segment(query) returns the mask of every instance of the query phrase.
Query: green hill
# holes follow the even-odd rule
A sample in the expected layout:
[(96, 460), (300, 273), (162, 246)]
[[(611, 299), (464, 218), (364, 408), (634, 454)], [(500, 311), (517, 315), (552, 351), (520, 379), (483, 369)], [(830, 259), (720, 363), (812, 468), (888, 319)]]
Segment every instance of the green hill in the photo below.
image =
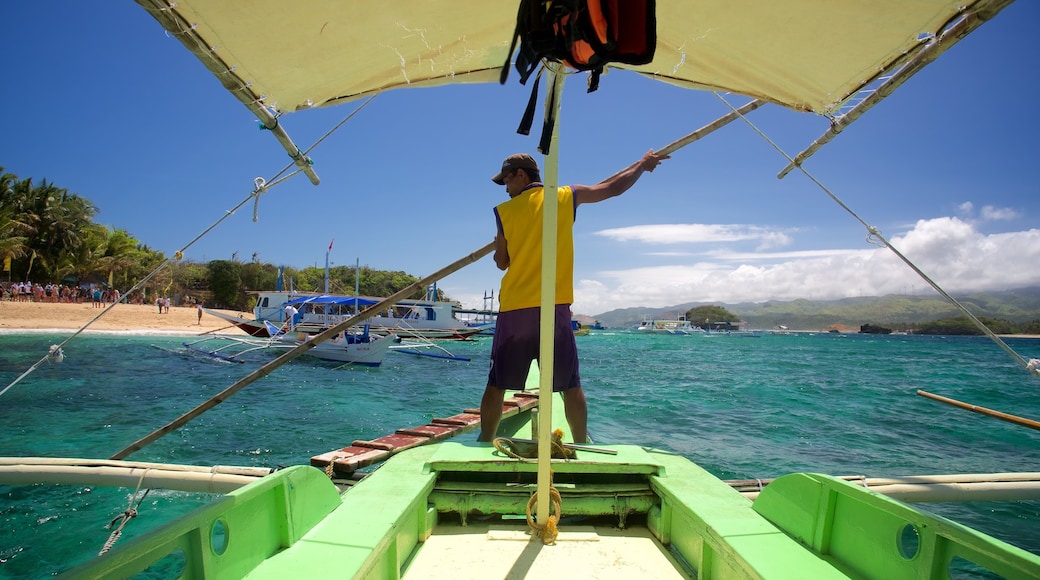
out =
[[(722, 307), (740, 316), (746, 327), (753, 329), (771, 329), (783, 324), (792, 330), (817, 330), (835, 327), (858, 328), (864, 324), (880, 325), (897, 330), (904, 329), (907, 325), (960, 316), (960, 310), (938, 295), (928, 296), (889, 295), (881, 297), (862, 297), (825, 301), (800, 299), (789, 301), (771, 301), (760, 303), (741, 303), (693, 302), (658, 308), (646, 307), (633, 307), (609, 311), (592, 317), (609, 327), (631, 327), (647, 317), (662, 318), (674, 318), (693, 307), (714, 304)], [(1000, 319), (1021, 323), (1040, 319), (1040, 286), (1006, 291), (953, 296), (977, 317)]]

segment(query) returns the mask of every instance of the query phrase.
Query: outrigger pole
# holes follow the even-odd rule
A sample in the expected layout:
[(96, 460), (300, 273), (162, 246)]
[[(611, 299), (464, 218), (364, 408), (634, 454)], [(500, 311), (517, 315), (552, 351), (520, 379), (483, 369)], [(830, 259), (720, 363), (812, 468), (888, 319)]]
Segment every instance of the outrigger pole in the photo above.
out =
[[(111, 460), (121, 460), (187, 423), (225, 400), (245, 387), (301, 355), (314, 346), (332, 338), (341, 332), (378, 314), (399, 301), (435, 282), (482, 258), (494, 250), (493, 240), (484, 246), (384, 299), (352, 317), (316, 335), (254, 371), (192, 410), (159, 429), (138, 440), (111, 456)], [(669, 154), (705, 136), (761, 106), (764, 102), (760, 100), (755, 100), (666, 146), (658, 152)]]
[(938, 395), (922, 390), (916, 390), (917, 394), (924, 397), (974, 412), (996, 418), (1015, 424), (1035, 429), (1040, 430), (1040, 422), (1030, 419), (998, 411)]

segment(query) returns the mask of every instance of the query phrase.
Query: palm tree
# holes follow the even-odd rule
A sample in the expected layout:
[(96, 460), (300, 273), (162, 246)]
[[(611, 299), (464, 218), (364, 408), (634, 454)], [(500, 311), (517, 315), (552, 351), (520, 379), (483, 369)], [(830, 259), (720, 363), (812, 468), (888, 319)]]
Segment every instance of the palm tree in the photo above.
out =
[[(7, 191), (11, 193), (4, 205), (8, 218), (6, 231), (2, 232), (8, 252), (15, 257), (31, 256), (25, 268), (33, 270), (26, 275), (54, 280), (74, 265), (84, 248), (83, 234), (92, 226), (92, 219), (97, 211), (95, 206), (88, 200), (43, 180), (39, 186), (34, 186), (31, 178), (18, 181), (9, 181)], [(4, 191), (1, 183), (0, 192)]]

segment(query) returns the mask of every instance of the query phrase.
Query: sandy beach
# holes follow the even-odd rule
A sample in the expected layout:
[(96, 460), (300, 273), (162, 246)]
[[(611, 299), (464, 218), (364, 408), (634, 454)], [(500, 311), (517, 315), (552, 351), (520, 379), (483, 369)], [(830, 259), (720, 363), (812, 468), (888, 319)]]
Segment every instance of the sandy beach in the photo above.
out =
[[(104, 315), (88, 326), (87, 331), (198, 335), (217, 332), (245, 334), (221, 319), (204, 313), (199, 321), (195, 307), (171, 307), (168, 313), (159, 313), (155, 305), (130, 305), (121, 303), (107, 310), (94, 307), (92, 303), (75, 304), (61, 303), (40, 303), (0, 301), (0, 332), (38, 331), (47, 330), (78, 330), (104, 311)], [(252, 319), (252, 313), (224, 310), (220, 312)]]

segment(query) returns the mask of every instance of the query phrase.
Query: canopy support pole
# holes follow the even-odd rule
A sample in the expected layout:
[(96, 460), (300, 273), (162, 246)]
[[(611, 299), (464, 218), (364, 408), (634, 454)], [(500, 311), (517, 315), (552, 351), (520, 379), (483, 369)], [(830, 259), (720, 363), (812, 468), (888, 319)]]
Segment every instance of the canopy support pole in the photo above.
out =
[(782, 179), (816, 152), (832, 140), (849, 125), (889, 95), (910, 78), (945, 52), (963, 38), (989, 20), (1015, 0), (984, 0), (979, 2), (970, 10), (963, 14), (963, 18), (913, 54), (902, 68), (895, 73), (847, 113), (833, 121), (830, 128), (807, 148), (796, 156), (778, 175), (778, 179)]
[[(543, 215), (539, 357), (540, 367), (538, 430), (537, 508), (536, 515), (538, 526), (546, 526), (549, 521), (550, 491), (552, 482), (551, 457), (554, 366), (556, 275), (557, 270), (558, 208), (559, 128), (563, 86), (566, 75), (561, 73), (559, 69), (562, 65), (547, 67), (552, 77), (551, 89), (547, 91), (546, 118), (554, 118), (549, 148), (545, 158), (543, 180)], [(555, 538), (543, 537), (549, 543)]]
[(158, 21), (163, 28), (176, 38), (210, 70), (230, 93), (258, 117), (264, 128), (272, 132), (299, 170), (306, 174), (313, 185), (318, 185), (320, 181), (313, 168), (313, 161), (300, 150), (280, 125), (278, 119), (262, 102), (259, 96), (254, 94), (248, 84), (241, 79), (227, 64), (216, 55), (208, 44), (195, 32), (190, 24), (185, 21), (162, 0), (135, 0)]

